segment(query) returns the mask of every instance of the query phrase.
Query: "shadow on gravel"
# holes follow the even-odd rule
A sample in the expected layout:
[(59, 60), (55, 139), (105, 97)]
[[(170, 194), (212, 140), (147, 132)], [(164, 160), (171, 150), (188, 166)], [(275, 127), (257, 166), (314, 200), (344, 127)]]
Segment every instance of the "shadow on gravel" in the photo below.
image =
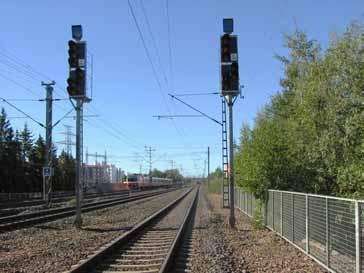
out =
[(153, 228), (149, 230), (158, 231), (174, 231), (180, 229), (178, 228)]
[(194, 229), (195, 230), (206, 230), (207, 228), (206, 224), (205, 226), (197, 226), (199, 227), (195, 226)]
[(64, 227), (56, 226), (47, 226), (41, 225), (37, 225), (34, 227), (44, 230), (64, 230)]
[(88, 231), (96, 232), (98, 233), (102, 233), (114, 231), (128, 231), (132, 229), (134, 227), (132, 226), (125, 226), (127, 227), (113, 228), (93, 228), (89, 227), (81, 228), (81, 230)]

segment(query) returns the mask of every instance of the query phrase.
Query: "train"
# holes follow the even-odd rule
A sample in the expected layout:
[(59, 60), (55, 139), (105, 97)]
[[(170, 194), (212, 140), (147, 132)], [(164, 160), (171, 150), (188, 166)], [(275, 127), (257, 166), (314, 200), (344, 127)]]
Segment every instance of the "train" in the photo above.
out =
[(136, 174), (129, 174), (129, 176), (128, 174), (123, 182), (122, 180), (121, 187), (122, 189), (135, 190), (145, 190), (154, 188), (171, 187), (173, 183), (173, 179), (167, 178), (156, 177), (152, 177)]

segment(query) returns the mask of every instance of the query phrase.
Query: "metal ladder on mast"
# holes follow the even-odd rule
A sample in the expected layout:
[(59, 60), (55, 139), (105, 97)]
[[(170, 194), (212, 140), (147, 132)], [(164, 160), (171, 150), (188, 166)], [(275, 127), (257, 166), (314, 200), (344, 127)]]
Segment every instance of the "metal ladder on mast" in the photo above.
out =
[(228, 149), (227, 128), (227, 122), (226, 111), (227, 107), (226, 106), (226, 102), (224, 98), (222, 98), (222, 166), (223, 170), (222, 181), (222, 191), (221, 189), (222, 197), (222, 208), (229, 208), (229, 174), (228, 170), (229, 166), (228, 157)]

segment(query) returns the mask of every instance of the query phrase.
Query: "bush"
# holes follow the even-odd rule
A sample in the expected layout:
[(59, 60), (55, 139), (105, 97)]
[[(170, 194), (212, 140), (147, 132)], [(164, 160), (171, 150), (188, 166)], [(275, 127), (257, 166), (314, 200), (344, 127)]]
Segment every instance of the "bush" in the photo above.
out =
[(264, 217), (263, 213), (264, 205), (263, 201), (260, 199), (256, 199), (256, 206), (253, 215), (253, 226), (254, 230), (259, 230), (264, 229), (265, 225), (264, 224)]

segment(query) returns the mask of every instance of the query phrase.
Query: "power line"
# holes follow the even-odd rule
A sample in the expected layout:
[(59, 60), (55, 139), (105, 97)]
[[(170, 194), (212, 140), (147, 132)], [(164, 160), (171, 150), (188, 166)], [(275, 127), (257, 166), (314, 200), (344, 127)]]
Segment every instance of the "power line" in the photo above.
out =
[[(38, 86), (39, 82), (39, 80), (37, 80), (31, 76), (27, 74), (24, 74), (23, 71), (17, 72), (22, 74), (23, 75), (17, 74), (16, 73), (15, 75), (14, 70), (18, 71), (17, 70), (9, 66), (7, 66), (8, 69), (5, 69), (5, 67), (2, 67), (0, 70), (2, 72), (17, 78), (17, 80), (20, 80), (28, 84), (33, 84)], [(1, 63), (1, 58), (0, 61)], [(25, 77), (22, 77), (23, 76)]]
[(52, 127), (52, 128), (56, 126), (64, 119), (72, 112), (74, 111), (74, 110), (73, 106), (72, 109), (71, 109), (66, 113), (55, 123), (54, 124)]
[(119, 133), (112, 128), (104, 126), (106, 125), (102, 123), (96, 125), (87, 120), (83, 120), (85, 121), (92, 126), (93, 126), (98, 129), (100, 129), (101, 126), (103, 130), (103, 131), (108, 133), (109, 135), (122, 142), (131, 146), (136, 150), (139, 151), (141, 151), (145, 148), (143, 146), (143, 149), (135, 145), (129, 141), (126, 140), (120, 137)]
[(163, 119), (164, 118), (168, 119), (179, 118), (187, 118), (202, 117), (202, 115), (156, 115), (152, 116), (155, 117), (159, 119)]
[[(31, 78), (36, 81), (48, 80), (52, 79), (47, 75), (41, 72), (40, 72), (30, 65), (28, 64), (17, 56), (4, 48), (3, 47), (3, 52), (0, 51), (0, 55), (6, 58), (11, 61), (10, 66), (8, 60), (6, 65)], [(59, 85), (55, 85), (55, 87), (64, 92), (67, 94), (67, 93), (64, 87), (63, 87), (58, 84)], [(54, 90), (56, 94), (61, 96), (59, 93)], [(21, 67), (20, 68), (15, 66), (17, 65)]]
[(172, 98), (177, 100), (185, 105), (190, 108), (204, 116), (209, 119), (213, 121), (221, 126), (222, 126), (222, 123), (215, 119), (209, 116), (196, 108), (189, 104), (185, 102), (171, 94), (169, 94)]
[(207, 92), (205, 93), (176, 93), (172, 95), (177, 96), (198, 96), (213, 95), (218, 95), (221, 93), (219, 92)]
[(143, 3), (143, 0), (140, 0), (140, 5), (141, 3), (142, 10), (145, 20), (147, 24), (147, 28), (151, 37), (152, 43), (156, 52), (158, 62), (161, 70), (163, 74), (166, 85), (167, 86), (169, 86), (166, 74), (162, 65), (161, 59), (158, 48), (156, 42), (155, 37), (153, 33), (151, 25), (147, 15), (145, 7)]
[[(9, 81), (25, 90), (30, 93), (36, 97), (40, 96), (35, 91), (24, 85), (4, 75), (0, 73), (0, 77), (1, 77)], [(56, 101), (65, 100), (63, 99), (53, 99)], [(66, 109), (60, 106), (57, 106), (63, 110), (67, 110)], [(44, 99), (39, 99), (36, 101), (44, 101)], [(18, 99), (19, 102), (22, 99)], [(14, 100), (15, 102), (15, 99)]]
[(36, 93), (36, 92), (29, 88), (12, 79), (7, 77), (0, 73), (0, 77), (1, 77), (9, 81), (25, 90), (37, 97), (40, 95)]
[[(10, 101), (18, 101), (33, 102), (42, 102), (46, 100), (44, 99), (15, 99), (11, 98), (11, 99), (8, 98), (5, 100)], [(69, 100), (67, 99), (59, 99), (55, 98), (57, 99), (53, 99), (51, 100), (56, 101)]]
[(134, 22), (136, 26), (145, 51), (149, 62), (152, 68), (155, 79), (159, 87), (159, 90), (166, 105), (168, 111), (170, 110), (166, 101), (165, 95), (162, 89), (162, 86), (158, 76), (158, 74), (153, 63), (151, 56), (146, 44), (144, 37), (137, 19), (133, 8), (130, 2), (130, 0), (128, 0), (128, 5), (132, 15)]
[[(142, 147), (144, 150), (144, 145), (141, 144), (136, 141), (136, 140), (129, 136), (127, 134), (120, 130), (121, 127), (118, 123), (116, 127), (112, 124), (110, 120), (105, 120), (107, 119), (100, 118), (105, 124), (102, 125), (106, 125), (114, 131), (115, 131), (126, 139), (130, 142), (131, 142), (135, 143), (130, 145), (132, 145), (135, 147)], [(93, 109), (88, 109), (92, 111), (96, 114), (101, 115), (93, 105), (91, 105), (89, 106)]]
[(171, 88), (173, 84), (173, 74), (172, 61), (171, 38), (170, 24), (169, 7), (169, 0), (166, 0), (166, 9), (167, 19), (168, 33), (168, 37), (169, 55), (169, 60), (170, 74)]
[[(14, 54), (12, 54), (7, 50), (6, 49), (7, 53), (6, 55), (4, 52), (0, 52), (0, 54), (8, 59), (24, 68), (29, 71), (33, 73), (33, 75), (38, 75), (39, 79), (45, 79), (50, 80), (50, 78), (46, 75), (34, 69), (33, 67), (26, 63)], [(14, 56), (10, 56), (10, 54), (12, 55)]]
[(1, 100), (13, 108), (27, 117), (42, 127), (45, 128), (45, 125), (42, 123), (38, 121), (20, 109), (13, 104), (9, 102), (5, 99), (1, 97), (0, 98)]
[(24, 101), (35, 102), (39, 102), (44, 100), (42, 99), (10, 99), (8, 98), (5, 100), (10, 101)]
[[(132, 5), (131, 4), (130, 0), (128, 0), (128, 5), (132, 15), (135, 24), (139, 34), (139, 36), (141, 40), (146, 54), (149, 62), (152, 68), (153, 74), (156, 81), (158, 85), (160, 94), (161, 94), (167, 110), (170, 115), (172, 115), (173, 114), (167, 102), (160, 80), (158, 76), (158, 74), (154, 65), (149, 51), (146, 44), (144, 37), (137, 19)], [(183, 139), (184, 139), (182, 132), (179, 130), (174, 120), (175, 119), (172, 119), (172, 123), (177, 133), (181, 139), (183, 144), (186, 146)]]

